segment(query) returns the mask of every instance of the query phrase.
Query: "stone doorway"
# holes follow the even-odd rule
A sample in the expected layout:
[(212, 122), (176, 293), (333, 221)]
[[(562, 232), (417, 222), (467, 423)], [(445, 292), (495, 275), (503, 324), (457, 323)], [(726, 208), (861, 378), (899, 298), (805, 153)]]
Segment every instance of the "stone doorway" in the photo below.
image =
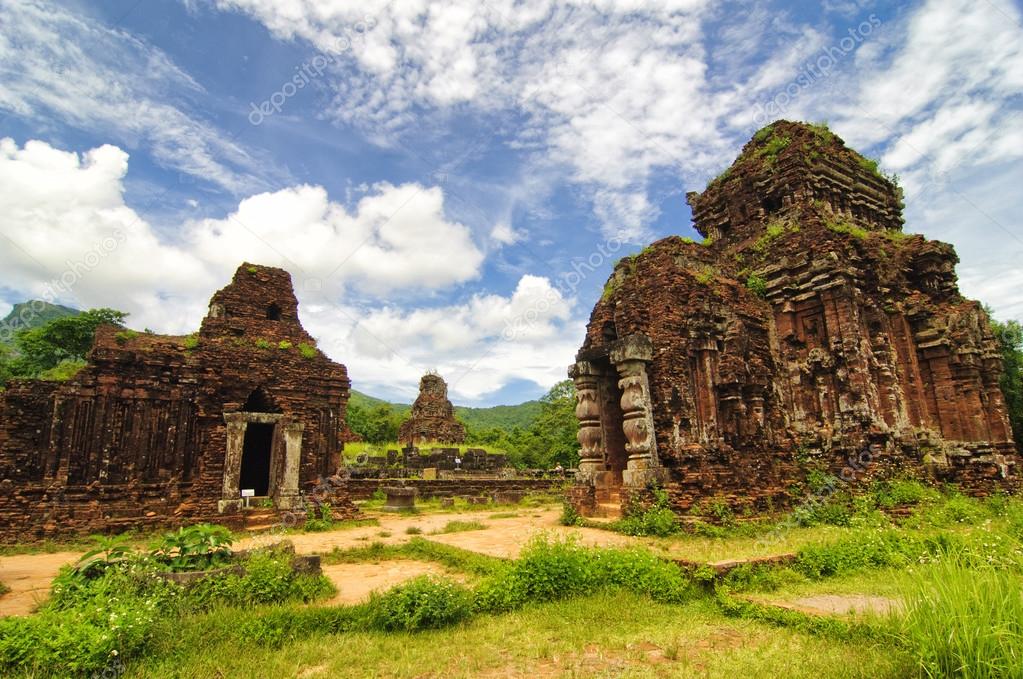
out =
[[(226, 447), (224, 461), (222, 498), (218, 504), (221, 512), (239, 508), (242, 504), (241, 489), (254, 489), (256, 496), (270, 497), (278, 509), (292, 509), (300, 503), (299, 485), (304, 424), (293, 420), (287, 413), (242, 411), (224, 413), (226, 428)], [(246, 405), (265, 407), (272, 402), (261, 388), (255, 392)]]
[(256, 497), (268, 497), (270, 492), (273, 444), (275, 428), (274, 424), (256, 422), (247, 424), (244, 440), (240, 474), (240, 490), (248, 489), (253, 490)]

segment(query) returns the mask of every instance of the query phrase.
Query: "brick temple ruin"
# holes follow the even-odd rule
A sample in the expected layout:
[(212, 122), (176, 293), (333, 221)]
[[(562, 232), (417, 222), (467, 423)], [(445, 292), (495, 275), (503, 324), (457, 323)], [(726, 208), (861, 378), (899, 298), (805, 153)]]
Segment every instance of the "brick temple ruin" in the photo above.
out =
[(448, 398), (447, 385), (441, 376), (435, 373), (428, 373), (420, 379), (419, 394), (412, 406), (409, 418), (399, 428), (399, 441), (411, 447), (430, 442), (451, 444), (464, 442), (466, 434), (464, 425), (455, 418), (453, 406)]
[[(224, 522), (237, 515), (243, 490), (272, 501), (277, 508), (289, 509), (301, 504), (301, 493), (340, 469), (350, 384), (345, 366), (327, 359), (301, 325), (290, 275), (281, 269), (242, 264), (230, 284), (214, 295), (199, 333), (186, 337), (134, 333), (111, 327), (100, 328), (85, 368), (68, 382), (14, 381), (0, 396), (0, 542), (67, 534), (206, 520)], [(354, 510), (341, 485), (334, 488), (330, 500), (337, 511)]]
[(983, 308), (958, 293), (953, 246), (903, 232), (901, 191), (868, 160), (848, 148), (825, 127), (779, 121), (756, 134), (732, 166), (701, 193), (687, 194), (703, 244), (672, 236), (618, 262), (588, 324), (585, 340), (570, 371), (578, 391), (580, 482), (570, 493), (578, 509), (587, 514), (610, 514), (650, 500), (649, 488), (662, 485), (674, 510), (685, 513), (711, 501), (758, 511), (791, 504), (806, 495), (808, 473), (823, 470), (849, 482), (881, 475), (911, 475), (956, 483), (975, 492), (1019, 484), (1019, 454), (1014, 446), (1000, 388), (1001, 360)]

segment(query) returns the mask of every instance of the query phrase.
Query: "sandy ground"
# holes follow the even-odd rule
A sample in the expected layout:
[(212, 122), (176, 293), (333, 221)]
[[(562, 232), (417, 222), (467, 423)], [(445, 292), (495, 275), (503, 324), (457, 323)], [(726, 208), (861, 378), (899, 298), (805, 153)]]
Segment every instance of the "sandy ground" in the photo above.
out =
[[(311, 533), (282, 536), (267, 534), (256, 535), (235, 544), (235, 549), (246, 549), (285, 539), (292, 541), (298, 553), (326, 553), (336, 548), (345, 549), (380, 542), (391, 544), (403, 543), (416, 536), (405, 532), (411, 527), (417, 527), (427, 539), (493, 556), (515, 557), (530, 538), (545, 533), (556, 536), (575, 535), (584, 545), (603, 546), (635, 544), (637, 539), (601, 530), (563, 527), (558, 524), (560, 509), (521, 508), (510, 512), (517, 516), (505, 518), (491, 518), (496, 512), (439, 513), (407, 516), (382, 513), (372, 515), (381, 525), (345, 529), (321, 533)], [(50, 583), (62, 565), (75, 562), (81, 556), (80, 552), (61, 552), (49, 554), (34, 554), (0, 557), (0, 580), (12, 590), (0, 598), (0, 616), (29, 614), (48, 595)], [(442, 567), (422, 562), (401, 561), (385, 564), (350, 564), (324, 567), (325, 573), (333, 579), (341, 592), (338, 601), (346, 603), (365, 599), (371, 591), (387, 588), (422, 574), (443, 572)], [(480, 521), (488, 527), (484, 530), (432, 535), (451, 521)]]
[(61, 566), (78, 560), (80, 553), (76, 552), (57, 552), (59, 553), (19, 555), (0, 558), (0, 581), (9, 587), (11, 591), (0, 597), (0, 616), (17, 615), (26, 615), (32, 612), (37, 605), (48, 596), (51, 582), (58, 572)]
[(335, 604), (354, 604), (367, 600), (372, 592), (386, 590), (407, 580), (423, 575), (444, 575), (451, 576), (444, 567), (435, 563), (410, 560), (401, 560), (378, 563), (365, 563), (329, 565), (323, 567), (323, 573), (338, 587), (338, 594), (329, 602)]

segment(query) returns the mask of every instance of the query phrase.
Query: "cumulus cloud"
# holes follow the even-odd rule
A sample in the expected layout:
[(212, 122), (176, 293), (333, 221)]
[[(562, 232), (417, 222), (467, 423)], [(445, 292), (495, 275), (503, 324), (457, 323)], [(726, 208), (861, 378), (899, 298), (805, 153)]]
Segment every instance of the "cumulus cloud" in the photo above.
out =
[[(563, 296), (547, 278), (523, 275), (511, 295), (475, 294), (463, 302), (418, 309), (414, 301), (425, 293), (476, 278), (484, 258), (464, 225), (445, 219), (443, 190), (414, 184), (371, 186), (351, 209), (330, 200), (322, 186), (298, 186), (248, 197), (225, 217), (187, 222), (175, 243), (161, 239), (145, 218), (123, 203), (123, 181), (128, 170), (129, 154), (109, 144), (81, 154), (63, 151), (38, 140), (20, 147), (7, 137), (0, 140), (0, 241), (0, 269), (5, 272), (4, 286), (23, 296), (86, 307), (109, 306), (130, 312), (133, 327), (148, 327), (161, 332), (194, 331), (204, 314), (206, 301), (243, 260), (284, 267), (293, 274), (304, 320), (329, 355), (349, 365), (352, 376), (363, 384), (393, 393), (397, 384), (411, 390), (425, 369), (443, 368), (459, 398), (475, 399), (519, 377), (546, 386), (560, 379), (582, 332), (572, 320), (575, 299)], [(387, 296), (404, 304), (357, 302), (349, 290)], [(513, 232), (494, 227), (500, 238), (511, 239)]]
[(414, 386), (425, 369), (438, 369), (448, 380), (452, 394), (461, 399), (475, 400), (515, 379), (525, 379), (547, 386), (563, 378), (583, 335), (583, 323), (575, 318), (576, 300), (566, 296), (545, 277), (523, 275), (511, 295), (477, 294), (462, 303), (431, 308), (405, 309), (392, 305), (361, 312), (354, 308), (317, 304), (303, 310), (309, 328), (323, 336), (332, 338), (325, 348), (345, 357), (354, 378), (372, 390), (394, 392), (396, 385), (404, 388), (407, 396), (414, 397)]
[(62, 151), (40, 141), (28, 141), (22, 149), (11, 139), (0, 140), (0, 214), (4, 214), (2, 232), (7, 245), (0, 254), (7, 286), (35, 296), (54, 296), (48, 290), (66, 276), (73, 284), (57, 287), (60, 298), (90, 306), (103, 305), (125, 307), (137, 322), (164, 329), (182, 330), (195, 325), (202, 300), (243, 260), (287, 267), (308, 291), (337, 297), (349, 286), (372, 294), (401, 290), (411, 294), (444, 288), (477, 277), (483, 259), (466, 226), (445, 219), (443, 190), (416, 184), (393, 185), (384, 183), (371, 187), (352, 209), (331, 201), (323, 187), (302, 185), (243, 199), (236, 210), (222, 218), (187, 222), (174, 243), (161, 240), (146, 219), (124, 204), (122, 183), (128, 168), (128, 153), (109, 144), (82, 154)]

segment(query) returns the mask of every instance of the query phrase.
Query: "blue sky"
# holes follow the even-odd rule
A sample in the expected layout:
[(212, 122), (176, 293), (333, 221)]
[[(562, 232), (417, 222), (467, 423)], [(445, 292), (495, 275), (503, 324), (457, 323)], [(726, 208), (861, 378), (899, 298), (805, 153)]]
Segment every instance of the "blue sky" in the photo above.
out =
[(470, 405), (513, 403), (538, 396), (563, 376), (614, 260), (668, 234), (694, 235), (684, 197), (721, 171), (758, 127), (776, 118), (825, 120), (848, 142), (899, 175), (907, 193), (906, 228), (956, 245), (963, 293), (988, 302), (1000, 318), (1023, 318), (1023, 200), (1023, 27), (1019, 2), (829, 0), (822, 3), (610, 0), (558, 3), (535, 0), (333, 3), (298, 0), (43, 2), (0, 0), (0, 313), (14, 302), (37, 296), (81, 307), (111, 306), (130, 311), (132, 325), (178, 334), (197, 328), (209, 297), (244, 259), (284, 267), (294, 275), (303, 321), (329, 355), (347, 365), (356, 388), (388, 399), (409, 400), (423, 371), (436, 368), (448, 379), (454, 401)]

